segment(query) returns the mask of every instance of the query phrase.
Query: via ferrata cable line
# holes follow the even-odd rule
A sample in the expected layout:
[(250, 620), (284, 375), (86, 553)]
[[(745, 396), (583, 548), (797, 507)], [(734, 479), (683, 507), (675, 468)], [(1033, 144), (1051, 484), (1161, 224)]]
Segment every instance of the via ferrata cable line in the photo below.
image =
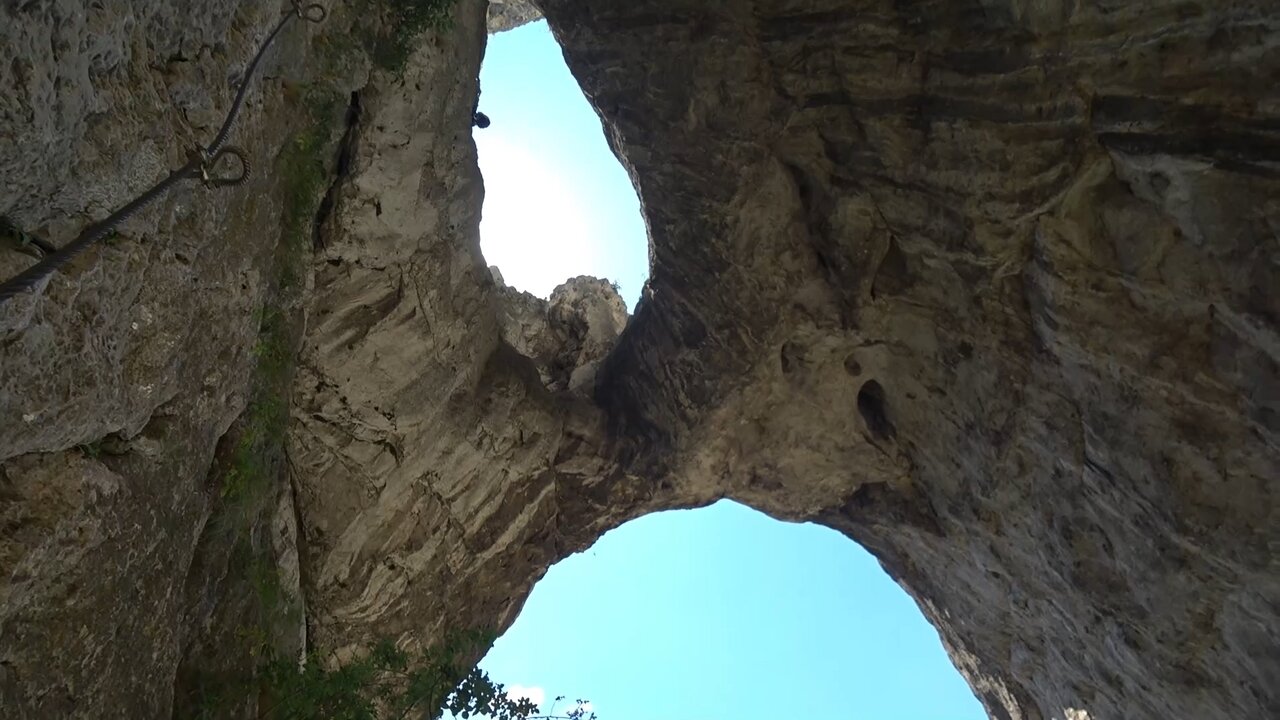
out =
[[(315, 3), (304, 5), (298, 0), (293, 0), (292, 9), (277, 23), (246, 68), (240, 86), (224, 121), (213, 141), (207, 147), (196, 147), (189, 151), (187, 163), (170, 174), (148, 190), (101, 221), (88, 226), (74, 240), (21, 273), (0, 284), (0, 303), (33, 289), (43, 280), (64, 266), (85, 250), (102, 240), (119, 224), (184, 180), (199, 180), (208, 188), (220, 188), (241, 185), (248, 179), (251, 169), (247, 154), (240, 148), (226, 144), (244, 101), (250, 83), (266, 51), (289, 22), (296, 18), (315, 23), (324, 22), (328, 12), (320, 5)], [(219, 175), (215, 172), (224, 159), (233, 158), (239, 166), (238, 175)]]

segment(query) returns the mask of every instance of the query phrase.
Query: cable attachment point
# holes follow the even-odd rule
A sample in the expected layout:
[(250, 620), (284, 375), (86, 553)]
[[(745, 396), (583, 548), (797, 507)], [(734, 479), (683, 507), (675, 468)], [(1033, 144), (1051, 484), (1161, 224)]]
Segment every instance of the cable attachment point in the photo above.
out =
[(296, 16), (303, 20), (314, 23), (319, 23), (324, 21), (327, 17), (327, 11), (324, 7), (317, 3), (304, 4), (299, 0), (292, 0), (293, 12)]
[[(206, 187), (213, 188), (220, 188), (240, 185), (247, 181), (251, 172), (251, 165), (245, 152), (241, 148), (234, 146), (225, 146), (212, 154), (207, 154), (204, 150), (197, 148), (189, 152), (190, 161), (195, 164), (197, 176)], [(214, 170), (220, 165), (225, 157), (232, 157), (238, 165), (238, 175), (215, 174)]]

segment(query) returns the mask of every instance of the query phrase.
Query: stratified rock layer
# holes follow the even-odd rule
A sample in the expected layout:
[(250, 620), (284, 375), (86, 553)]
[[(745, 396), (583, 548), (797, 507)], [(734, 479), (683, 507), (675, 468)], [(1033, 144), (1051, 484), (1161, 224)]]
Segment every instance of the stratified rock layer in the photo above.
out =
[(868, 2), (821, 0), (711, 3), (675, 0), (604, 3), (545, 0), (543, 10), (639, 189), (652, 237), (652, 300), (640, 307), (603, 374), (596, 398), (608, 414), (617, 457), (678, 498), (734, 497), (782, 517), (823, 521), (865, 544), (915, 597), (994, 718), (1057, 718), (1077, 709), (1095, 717), (1267, 717), (1280, 713), (1276, 487), (1280, 474), (1280, 94), (1280, 9), (1273, 3)]
[[(315, 226), (289, 434), (289, 477), (272, 528), (285, 537), (280, 574), (303, 592), (309, 642), (345, 657), (380, 635), (427, 643), (446, 627), (509, 623), (546, 567), (633, 516), (732, 497), (782, 519), (821, 521), (867, 546), (914, 597), (995, 719), (1246, 718), (1280, 715), (1280, 580), (1276, 480), (1280, 475), (1280, 96), (1280, 12), (1272, 4), (838, 1), (544, 0), (541, 5), (640, 194), (651, 235), (652, 279), (632, 319), (604, 281), (575, 278), (545, 302), (499, 286), (478, 252), (482, 184), (468, 134), (487, 23), (485, 2), (461, 0), (449, 34), (426, 33), (401, 69), (370, 74), (314, 61), (302, 30), (280, 51), (294, 62), (269, 69), (237, 136), (256, 156), (271, 157), (290, 135), (289, 70), (354, 76), (319, 78), (356, 91), (330, 130), (344, 137)], [(0, 308), (0, 705), (18, 717), (168, 717), (195, 645), (216, 646), (228, 607), (203, 559), (214, 447), (244, 405), (272, 239), (280, 235), (282, 180), (268, 173), (220, 202), (180, 194), (34, 298)], [(228, 97), (227, 67), (239, 67), (281, 7), (272, 2), (215, 3), (193, 21), (184, 3), (107, 1), (87, 15), (48, 2), (1, 10), (0, 39), (29, 58), (0, 68), (20, 91), (0, 99), (0, 214), (61, 240), (180, 161), (187, 124), (205, 128)], [(166, 28), (196, 22), (195, 34), (156, 45)]]

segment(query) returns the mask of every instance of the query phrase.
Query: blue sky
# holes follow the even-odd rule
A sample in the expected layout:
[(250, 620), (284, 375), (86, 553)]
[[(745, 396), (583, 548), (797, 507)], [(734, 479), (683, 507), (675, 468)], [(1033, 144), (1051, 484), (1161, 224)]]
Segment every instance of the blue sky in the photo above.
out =
[[(590, 699), (601, 720), (778, 720), (784, 718), (835, 720), (982, 720), (984, 712), (947, 658), (935, 633), (914, 604), (862, 547), (825, 527), (782, 523), (738, 504), (723, 501), (708, 508), (652, 514), (610, 532), (587, 551), (561, 561), (536, 586), (520, 616), (480, 665), (496, 680), (549, 700), (557, 694)], [(491, 37), (481, 75), (481, 107), (493, 124), (475, 133), (487, 190), (481, 234), (486, 259), (499, 267), (508, 283), (543, 297), (570, 275), (589, 274), (617, 280), (631, 308), (647, 274), (647, 240), (636, 197), (625, 172), (608, 150), (598, 120), (572, 78), (544, 22)]]
[(830, 529), (810, 524), (786, 524), (728, 500), (706, 508), (646, 515), (607, 534), (589, 550), (561, 561), (537, 584), (515, 625), (497, 643), (480, 665), (498, 682), (542, 689), (548, 699), (558, 694), (589, 699), (602, 720), (895, 720), (982, 720), (985, 714), (944, 653), (937, 635), (911, 600), (860, 546)]
[(632, 310), (648, 273), (647, 237), (635, 192), (624, 169), (608, 149), (600, 123), (571, 75), (545, 22), (540, 22), (491, 37), (481, 75), (480, 109), (491, 119), (491, 127), (473, 131), (487, 190), (481, 224), (482, 249), (489, 264), (498, 266), (508, 284), (542, 297), (570, 277), (584, 273), (617, 281), (628, 308)]

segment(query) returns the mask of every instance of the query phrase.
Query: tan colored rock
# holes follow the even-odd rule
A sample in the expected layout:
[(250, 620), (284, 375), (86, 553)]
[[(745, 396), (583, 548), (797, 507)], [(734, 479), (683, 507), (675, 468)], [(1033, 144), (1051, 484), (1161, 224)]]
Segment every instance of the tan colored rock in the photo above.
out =
[[(1276, 71), (1274, 32), (1255, 31), (1250, 10), (1180, 13), (1158, 2), (1130, 6), (1117, 16), (1034, 5), (989, 5), (985, 15), (952, 3), (886, 10), (857, 2), (754, 6), (690, 4), (660, 1), (608, 5), (549, 0), (543, 7), (643, 195), (655, 260), (649, 292), (591, 387), (600, 414), (550, 386), (499, 342), (485, 356), (454, 346), (426, 366), (456, 367), (457, 379), (436, 381), (446, 399), (413, 411), (481, 429), (463, 441), (445, 420), (417, 431), (427, 444), (401, 454), (402, 467), (430, 457), (430, 490), (370, 490), (344, 548), (324, 552), (344, 580), (340, 632), (411, 631), (413, 617), (508, 619), (527, 585), (552, 561), (637, 513), (734, 497), (784, 519), (822, 521), (867, 546), (917, 600), (993, 717), (1250, 717), (1274, 711), (1276, 570), (1267, 559), (1277, 525), (1273, 478), (1280, 475), (1274, 424), (1277, 207), (1269, 121), (1278, 107), (1255, 70)], [(555, 352), (534, 303), (518, 300), (497, 309), (505, 338), (531, 360)], [(415, 505), (427, 523), (391, 533), (396, 508)], [(440, 251), (463, 267), (483, 267), (472, 246)], [(394, 573), (372, 565), (390, 537), (397, 558)], [(533, 432), (551, 443), (528, 454), (517, 450)]]
[(541, 18), (541, 13), (531, 0), (491, 0), (488, 4), (487, 22), (488, 32), (495, 33), (510, 30)]
[[(426, 35), (404, 69), (357, 83), (343, 165), (316, 248), (288, 438), (309, 643), (349, 656), (380, 635), (427, 643), (448, 627), (508, 623), (549, 565), (641, 513), (733, 497), (783, 519), (823, 522), (866, 546), (915, 598), (993, 718), (1268, 717), (1278, 714), (1277, 517), (1280, 278), (1276, 9), (1267, 4), (1136, 2), (1120, 6), (1010, 1), (886, 4), (850, 0), (744, 3), (542, 1), (541, 5), (641, 194), (652, 243), (651, 285), (630, 321), (600, 280), (575, 279), (545, 303), (501, 287), (478, 252), (481, 183), (468, 133), (487, 22), (484, 2), (462, 0), (449, 36)], [(244, 402), (271, 235), (278, 226), (277, 185), (263, 177), (221, 204), (180, 197), (130, 226), (129, 239), (54, 282), (36, 302), (0, 310), (0, 570), (0, 703), (18, 715), (170, 717), (185, 674), (231, 633), (234, 609), (207, 534), (213, 450)], [(0, 212), (60, 239), (172, 163), (183, 126), (151, 94), (172, 86), (191, 122), (204, 123), (227, 96), (225, 54), (243, 59), (279, 6), (252, 2), (213, 8), (170, 86), (161, 61), (186, 40), (146, 45), (186, 8), (157, 0), (65, 20), (50, 2), (0, 25), (2, 42), (29, 48), (33, 61), (0, 68), (22, 91), (0, 100)], [(278, 97), (263, 92), (238, 132), (255, 154), (269, 156), (287, 134)], [(273, 512), (286, 579), (294, 578), (287, 495)], [(116, 455), (74, 450), (113, 432)], [(107, 152), (123, 145), (138, 151), (122, 162)]]
[(555, 288), (548, 301), (501, 285), (501, 275), (496, 273), (495, 280), (502, 290), (501, 317), (503, 339), (522, 355), (534, 360), (544, 385), (551, 391), (567, 389), (589, 395), (600, 364), (615, 344), (627, 321), (626, 305), (609, 281), (583, 276), (573, 278)]
[(827, 523), (867, 546), (918, 601), (994, 718), (1053, 718), (1086, 711), (1090, 717), (1265, 717), (1280, 711), (1276, 563), (1280, 418), (1277, 133), (1280, 11), (1273, 4), (1137, 2), (1123, 5), (1014, 2), (889, 4), (857, 1), (696, 4), (673, 0), (612, 4), (548, 0), (540, 4), (640, 191), (653, 244), (652, 301), (642, 304), (606, 366), (597, 396), (628, 466), (670, 483), (676, 496), (710, 498), (718, 491), (779, 516)]

